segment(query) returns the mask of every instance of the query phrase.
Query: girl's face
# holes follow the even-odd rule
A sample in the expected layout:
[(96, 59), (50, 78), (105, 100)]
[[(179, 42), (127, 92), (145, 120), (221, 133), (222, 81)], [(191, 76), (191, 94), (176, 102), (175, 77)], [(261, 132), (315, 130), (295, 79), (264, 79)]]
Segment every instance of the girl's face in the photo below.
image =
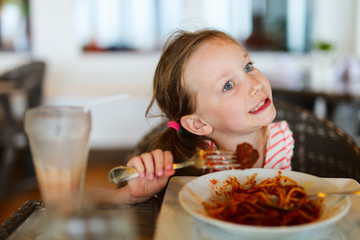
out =
[(247, 135), (272, 122), (276, 115), (276, 111), (272, 102), (272, 95), (270, 83), (267, 79), (259, 70), (255, 68), (247, 52), (237, 45), (227, 40), (221, 40), (217, 39), (208, 41), (204, 43), (193, 53), (185, 67), (184, 72), (185, 85), (196, 95), (197, 107), (195, 114), (204, 123), (212, 127), (212, 131), (208, 136), (216, 140), (234, 135), (239, 136)]

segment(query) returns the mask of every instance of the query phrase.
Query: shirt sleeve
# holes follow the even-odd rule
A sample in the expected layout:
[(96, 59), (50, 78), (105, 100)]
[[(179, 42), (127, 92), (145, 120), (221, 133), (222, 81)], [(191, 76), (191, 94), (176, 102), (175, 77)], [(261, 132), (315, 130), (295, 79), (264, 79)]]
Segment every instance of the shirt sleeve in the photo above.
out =
[(266, 155), (266, 159), (264, 164), (264, 168), (291, 170), (291, 159), (293, 155), (294, 143), (293, 133), (289, 128), (287, 121), (279, 121), (281, 122), (276, 122), (269, 125), (269, 131), (267, 148)]

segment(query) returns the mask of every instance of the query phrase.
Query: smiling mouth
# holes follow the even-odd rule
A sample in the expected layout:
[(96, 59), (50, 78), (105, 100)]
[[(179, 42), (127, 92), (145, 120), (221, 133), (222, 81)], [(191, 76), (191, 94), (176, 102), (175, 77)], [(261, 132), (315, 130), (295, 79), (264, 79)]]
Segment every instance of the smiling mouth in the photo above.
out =
[(252, 109), (251, 109), (249, 113), (258, 113), (264, 110), (271, 104), (271, 100), (268, 98), (267, 98), (262, 101), (256, 106)]

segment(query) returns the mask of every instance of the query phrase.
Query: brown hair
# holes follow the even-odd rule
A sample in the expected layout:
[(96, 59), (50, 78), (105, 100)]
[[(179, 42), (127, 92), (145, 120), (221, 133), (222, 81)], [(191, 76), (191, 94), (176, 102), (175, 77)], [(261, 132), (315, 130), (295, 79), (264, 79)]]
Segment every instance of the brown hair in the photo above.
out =
[[(187, 32), (182, 30), (178, 31), (171, 35), (164, 45), (162, 53), (156, 69), (153, 81), (153, 97), (146, 111), (146, 116), (150, 117), (150, 111), (156, 102), (162, 112), (161, 116), (166, 118), (171, 121), (175, 121), (181, 125), (180, 120), (182, 116), (188, 115), (194, 113), (196, 109), (196, 93), (191, 93), (184, 83), (183, 72), (188, 60), (200, 45), (209, 40), (217, 39), (221, 39), (233, 42), (243, 48), (243, 46), (229, 35), (221, 31), (208, 29), (192, 32)], [(196, 135), (189, 132), (181, 126), (178, 132), (172, 128), (168, 128), (158, 134), (151, 137), (147, 143), (147, 150), (150, 151), (158, 148), (164, 150), (168, 150), (172, 152), (175, 162), (181, 162), (192, 156), (199, 148), (205, 148), (204, 140), (208, 138)]]

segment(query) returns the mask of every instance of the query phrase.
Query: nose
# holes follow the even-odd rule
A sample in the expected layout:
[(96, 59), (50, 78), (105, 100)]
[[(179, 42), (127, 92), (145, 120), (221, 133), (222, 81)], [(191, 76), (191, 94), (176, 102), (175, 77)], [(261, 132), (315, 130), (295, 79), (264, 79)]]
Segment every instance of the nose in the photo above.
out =
[(250, 79), (250, 95), (252, 96), (256, 96), (260, 91), (261, 93), (262, 87), (263, 87), (261, 82), (254, 78), (250, 78), (249, 81)]

